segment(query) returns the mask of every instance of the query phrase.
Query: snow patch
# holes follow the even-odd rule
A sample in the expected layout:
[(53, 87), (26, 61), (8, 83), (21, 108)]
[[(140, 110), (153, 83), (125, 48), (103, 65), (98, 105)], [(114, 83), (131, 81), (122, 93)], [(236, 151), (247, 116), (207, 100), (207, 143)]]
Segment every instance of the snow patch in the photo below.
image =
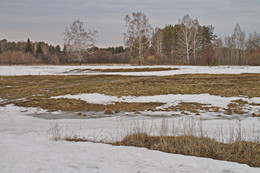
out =
[(50, 98), (57, 99), (62, 98), (75, 99), (79, 99), (87, 102), (93, 104), (103, 104), (105, 105), (109, 104), (113, 104), (113, 102), (118, 102), (121, 100), (118, 97), (114, 96), (110, 96), (102, 94), (92, 93), (88, 94), (81, 94), (73, 95), (67, 94), (69, 95), (59, 96), (52, 97)]
[(7, 105), (3, 107), (0, 106), (0, 113), (7, 113), (11, 114), (19, 112), (27, 113), (28, 114), (32, 114), (36, 113), (39, 114), (49, 112), (46, 110), (41, 108), (33, 107), (28, 107), (24, 108), (26, 107), (15, 106), (12, 104), (8, 104), (10, 105)]
[(74, 99), (78, 99), (88, 102), (86, 103), (99, 104), (113, 104), (116, 102), (138, 103), (142, 103), (157, 102), (164, 103), (166, 104), (160, 107), (157, 107), (158, 109), (163, 108), (165, 108), (179, 104), (181, 102), (195, 102), (203, 104), (207, 104), (224, 108), (227, 108), (227, 106), (231, 101), (241, 99), (249, 102), (260, 103), (260, 97), (249, 98), (239, 97), (224, 97), (207, 94), (178, 94), (176, 95), (172, 94), (164, 95), (142, 96), (128, 96), (118, 97), (95, 93), (88, 94), (88, 93), (85, 94), (81, 93), (83, 94), (71, 95), (67, 95), (52, 97), (50, 97), (54, 99), (63, 98)]

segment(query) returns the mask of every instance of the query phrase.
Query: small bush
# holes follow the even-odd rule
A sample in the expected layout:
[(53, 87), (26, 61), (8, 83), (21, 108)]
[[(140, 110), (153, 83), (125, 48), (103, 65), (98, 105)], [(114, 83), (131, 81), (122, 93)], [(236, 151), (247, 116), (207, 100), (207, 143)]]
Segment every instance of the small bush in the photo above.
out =
[(61, 140), (62, 138), (63, 127), (62, 127), (58, 121), (53, 121), (50, 125), (50, 129), (48, 130), (48, 134), (52, 135), (51, 136), (51, 139), (57, 141), (57, 140)]
[(258, 113), (253, 113), (252, 116), (255, 117), (260, 117), (260, 114)]
[(77, 112), (76, 114), (77, 116), (81, 116), (84, 115), (80, 112)]
[(104, 113), (107, 114), (113, 114), (113, 111), (111, 109), (107, 108), (108, 109), (105, 109)]

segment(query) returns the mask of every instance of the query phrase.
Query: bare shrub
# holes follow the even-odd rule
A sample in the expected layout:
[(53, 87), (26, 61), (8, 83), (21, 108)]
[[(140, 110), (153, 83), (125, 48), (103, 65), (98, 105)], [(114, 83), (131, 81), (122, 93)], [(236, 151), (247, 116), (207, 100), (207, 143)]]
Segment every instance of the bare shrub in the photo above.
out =
[(61, 140), (62, 138), (63, 127), (62, 126), (58, 121), (53, 121), (50, 125), (50, 129), (48, 130), (48, 134), (52, 135), (51, 136), (51, 139), (57, 141), (57, 140)]

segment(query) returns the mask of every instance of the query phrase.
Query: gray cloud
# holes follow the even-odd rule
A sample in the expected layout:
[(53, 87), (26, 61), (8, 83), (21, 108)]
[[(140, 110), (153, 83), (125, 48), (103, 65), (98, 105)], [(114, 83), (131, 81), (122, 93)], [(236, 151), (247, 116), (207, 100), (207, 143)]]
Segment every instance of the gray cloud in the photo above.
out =
[(237, 0), (163, 0), (99, 0), (11, 0), (0, 0), (0, 39), (6, 38), (9, 40), (25, 40), (29, 37), (30, 39), (39, 41), (41, 40), (53, 44), (62, 44), (62, 33), (66, 27), (76, 19), (82, 20), (85, 24), (85, 28), (98, 30), (99, 34), (98, 42), (98, 46), (104, 47), (109, 46), (123, 45), (123, 32), (125, 32), (123, 17), (127, 14), (137, 11), (141, 11), (148, 16), (153, 27), (163, 27), (167, 24), (176, 24), (179, 18), (188, 13), (193, 18), (197, 17), (202, 25), (214, 25), (216, 34), (222, 37), (231, 34), (236, 23), (239, 23), (244, 31), (249, 32), (260, 31), (260, 0), (254, 0), (247, 1)]

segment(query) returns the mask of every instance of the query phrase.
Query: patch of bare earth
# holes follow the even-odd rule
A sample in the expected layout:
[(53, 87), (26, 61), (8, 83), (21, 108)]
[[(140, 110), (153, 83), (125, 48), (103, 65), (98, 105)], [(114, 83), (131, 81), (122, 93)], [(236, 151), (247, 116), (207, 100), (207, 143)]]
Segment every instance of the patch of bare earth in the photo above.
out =
[(215, 106), (211, 106), (207, 104), (203, 104), (195, 102), (182, 102), (177, 105), (168, 107), (160, 110), (165, 111), (169, 111), (180, 112), (185, 115), (189, 115), (191, 113), (195, 113), (195, 115), (200, 115), (200, 111), (205, 110), (203, 111), (212, 112), (217, 112), (222, 108)]

